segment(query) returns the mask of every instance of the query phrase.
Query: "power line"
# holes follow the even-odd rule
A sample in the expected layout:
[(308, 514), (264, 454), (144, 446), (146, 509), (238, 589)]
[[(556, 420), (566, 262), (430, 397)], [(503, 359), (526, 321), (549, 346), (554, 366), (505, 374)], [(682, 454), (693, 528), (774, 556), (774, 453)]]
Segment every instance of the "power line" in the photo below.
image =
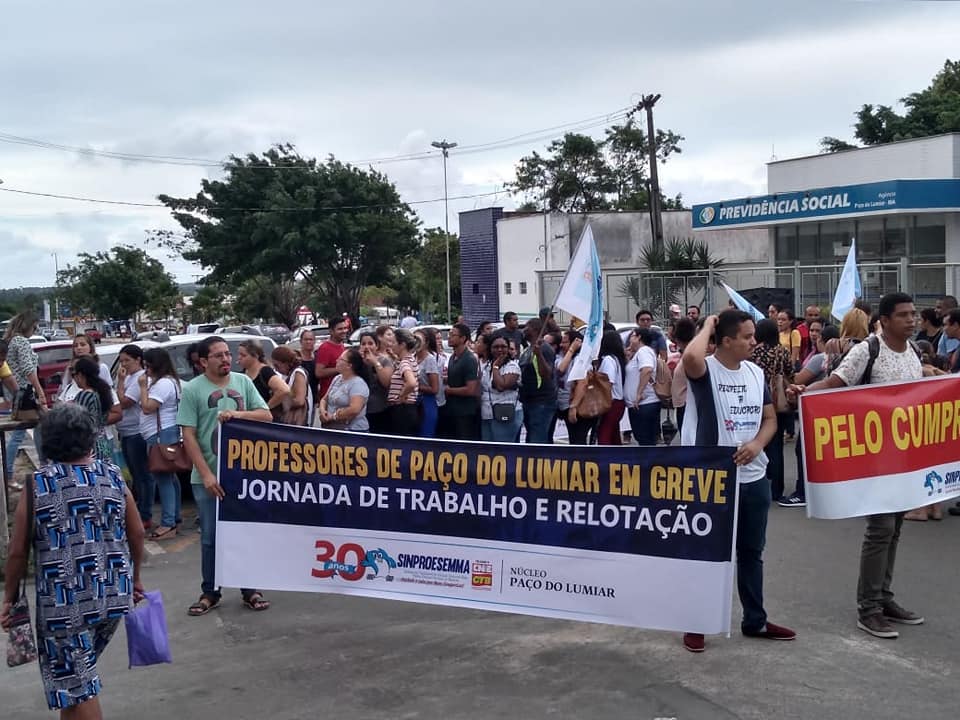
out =
[[(445, 202), (445, 197), (438, 198), (390, 203), (313, 208), (295, 207), (286, 208), (228, 207), (215, 207), (217, 212), (260, 212), (264, 213), (275, 212), (333, 212), (346, 210), (378, 209), (399, 207), (405, 205), (418, 205)], [(4, 187), (0, 187), (0, 191), (24, 195), (91, 203), (126, 206), (170, 209), (164, 203), (148, 203), (102, 199), (79, 196), (37, 192)], [(494, 196), (503, 194), (504, 190), (499, 190), (492, 192), (469, 194), (449, 197), (448, 200), (463, 200)]]
[[(101, 157), (129, 162), (138, 162), (186, 167), (223, 167), (226, 161), (175, 155), (155, 155), (136, 153), (128, 153), (67, 145), (0, 132), (0, 142), (75, 153), (93, 157)], [(627, 117), (630, 107), (618, 109), (612, 112), (487, 142), (462, 146), (456, 154), (468, 154), (498, 150), (549, 138), (556, 132), (588, 129)], [(412, 153), (366, 159), (346, 162), (353, 165), (373, 165), (422, 160), (434, 157), (437, 153), (429, 150)], [(287, 169), (304, 170), (304, 166), (291, 166), (253, 165), (247, 167), (251, 169), (283, 170)]]

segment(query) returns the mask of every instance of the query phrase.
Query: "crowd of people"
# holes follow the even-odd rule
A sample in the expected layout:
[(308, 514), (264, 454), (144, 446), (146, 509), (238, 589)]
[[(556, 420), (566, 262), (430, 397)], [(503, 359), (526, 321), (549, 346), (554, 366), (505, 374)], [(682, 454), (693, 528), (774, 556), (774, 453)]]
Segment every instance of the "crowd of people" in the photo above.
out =
[[(743, 608), (742, 633), (749, 637), (792, 641), (795, 631), (769, 621), (764, 607), (762, 559), (770, 503), (800, 508), (806, 503), (794, 403), (806, 391), (880, 382), (903, 381), (960, 370), (960, 308), (950, 295), (920, 313), (919, 334), (913, 300), (902, 292), (883, 296), (875, 314), (863, 303), (848, 311), (837, 328), (823, 319), (817, 306), (809, 306), (798, 323), (790, 309), (771, 304), (763, 321), (733, 308), (701, 319), (699, 307), (672, 307), (665, 333), (656, 328), (649, 310), (636, 313), (636, 326), (623, 331), (605, 325), (594, 372), (605, 377), (611, 391), (606, 411), (594, 416), (582, 408), (588, 379), (569, 378), (584, 338), (576, 329), (560, 330), (548, 309), (520, 326), (516, 313), (506, 313), (500, 330), (482, 323), (475, 334), (461, 322), (449, 331), (449, 358), (435, 330), (383, 326), (362, 335), (357, 347), (346, 347), (343, 318), (330, 319), (330, 338), (316, 348), (313, 334), (304, 333), (300, 351), (278, 346), (268, 359), (255, 339), (240, 343), (238, 360), (243, 372), (231, 372), (233, 356), (226, 341), (213, 335), (188, 348), (197, 376), (182, 384), (165, 349), (123, 345), (115, 383), (88, 336), (73, 338), (73, 357), (56, 402), (33, 434), (43, 466), (25, 483), (30, 502), (18, 505), (7, 565), (0, 624), (9, 627), (11, 609), (21, 594), (29, 552), (58, 568), (37, 582), (39, 656), (47, 702), (65, 717), (99, 717), (97, 659), (125, 613), (143, 596), (140, 571), (145, 531), (157, 542), (176, 536), (181, 520), (180, 483), (175, 473), (151, 471), (151, 448), (181, 442), (192, 466), (190, 478), (201, 534), (201, 595), (187, 610), (190, 616), (203, 616), (222, 603), (221, 589), (215, 585), (216, 501), (224, 495), (215, 475), (218, 425), (235, 418), (406, 436), (513, 442), (550, 443), (557, 422), (565, 423), (570, 444), (622, 444), (621, 420), (626, 413), (633, 439), (642, 446), (659, 442), (664, 412), (674, 411), (681, 444), (737, 447), (734, 460), (740, 467), (736, 557), (738, 590)], [(896, 638), (894, 623), (917, 625), (925, 619), (895, 602), (891, 586), (902, 521), (943, 518), (938, 505), (868, 517), (861, 555), (857, 596), (858, 628), (878, 638)], [(26, 313), (13, 321), (1, 346), (0, 380), (5, 388), (45, 400), (27, 338), (34, 331), (37, 319)], [(79, 563), (60, 561), (80, 546), (112, 581), (106, 593), (89, 586)], [(793, 439), (797, 447), (798, 481), (791, 495), (785, 492), (783, 447)], [(242, 605), (255, 612), (271, 606), (256, 588), (241, 588)], [(704, 636), (687, 632), (682, 644), (693, 653), (705, 650)], [(133, 493), (128, 490), (116, 463), (121, 457), (131, 473)], [(58, 598), (56, 587), (72, 587), (67, 608)], [(87, 534), (82, 546), (68, 540), (77, 531)], [(157, 494), (162, 508), (157, 523), (152, 515)], [(107, 429), (115, 424), (120, 455)], [(69, 650), (75, 660), (66, 672), (63, 659)], [(14, 449), (23, 438), (15, 434), (7, 441)]]

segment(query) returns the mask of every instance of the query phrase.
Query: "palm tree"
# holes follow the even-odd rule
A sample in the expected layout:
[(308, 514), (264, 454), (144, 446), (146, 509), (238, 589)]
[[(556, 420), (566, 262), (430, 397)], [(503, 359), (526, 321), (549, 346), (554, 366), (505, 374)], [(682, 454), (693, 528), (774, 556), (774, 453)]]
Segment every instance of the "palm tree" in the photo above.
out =
[[(661, 246), (649, 245), (643, 248), (641, 257), (645, 271), (658, 274), (632, 276), (624, 279), (618, 289), (620, 296), (630, 299), (637, 307), (648, 309), (657, 317), (665, 318), (670, 304), (677, 303), (684, 306), (695, 303), (702, 306), (710, 275), (709, 271), (713, 271), (713, 282), (718, 285), (722, 278), (719, 271), (725, 262), (713, 256), (704, 240), (692, 238), (670, 238)], [(671, 271), (680, 273), (676, 275), (669, 275)], [(701, 275), (690, 271), (702, 271)]]

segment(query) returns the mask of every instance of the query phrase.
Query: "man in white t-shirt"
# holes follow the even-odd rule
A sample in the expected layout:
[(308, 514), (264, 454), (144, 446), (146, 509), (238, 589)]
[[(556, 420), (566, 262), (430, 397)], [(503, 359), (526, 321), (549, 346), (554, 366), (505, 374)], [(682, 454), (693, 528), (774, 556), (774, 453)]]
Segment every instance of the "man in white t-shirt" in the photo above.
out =
[[(915, 331), (915, 307), (911, 296), (904, 293), (892, 293), (881, 297), (878, 309), (882, 331), (881, 336), (857, 344), (848, 352), (837, 369), (827, 378), (807, 386), (791, 386), (791, 392), (797, 394), (807, 391), (839, 388), (863, 384), (910, 381), (922, 378), (922, 365), (910, 343)], [(916, 625), (924, 623), (923, 617), (902, 607), (894, 601), (891, 586), (895, 560), (904, 512), (867, 515), (864, 539), (862, 544), (858, 585), (858, 628), (878, 638), (895, 639), (899, 634), (890, 623)], [(879, 346), (871, 366), (871, 343)]]
[[(767, 458), (763, 449), (774, 436), (777, 426), (776, 415), (762, 370), (749, 360), (756, 345), (754, 320), (747, 313), (737, 310), (728, 310), (706, 318), (702, 329), (684, 350), (681, 363), (689, 383), (685, 418), (681, 436), (682, 445), (715, 446), (736, 446), (734, 459), (738, 467), (738, 486), (739, 498), (736, 545), (737, 587), (743, 610), (741, 629), (744, 636), (780, 640), (792, 640), (797, 636), (793, 630), (769, 622), (763, 605), (763, 578), (762, 555), (765, 543), (767, 516), (771, 500), (771, 485), (766, 479)], [(692, 652), (702, 652), (705, 646), (703, 634), (685, 633), (683, 640), (685, 648)], [(716, 349), (712, 356), (707, 356), (708, 345), (715, 337)]]

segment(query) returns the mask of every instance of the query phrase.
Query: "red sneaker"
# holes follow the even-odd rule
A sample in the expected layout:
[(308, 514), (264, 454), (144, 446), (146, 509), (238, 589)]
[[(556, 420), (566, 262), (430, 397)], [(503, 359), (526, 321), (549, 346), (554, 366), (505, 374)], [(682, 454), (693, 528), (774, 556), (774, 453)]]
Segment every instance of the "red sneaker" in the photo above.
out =
[(705, 640), (703, 634), (691, 633), (685, 633), (683, 636), (683, 646), (689, 651), (693, 653), (702, 653), (705, 649)]
[(785, 641), (790, 641), (796, 639), (796, 632), (788, 628), (767, 622), (764, 628), (759, 631), (751, 632), (744, 631), (743, 634), (748, 637), (760, 638)]

